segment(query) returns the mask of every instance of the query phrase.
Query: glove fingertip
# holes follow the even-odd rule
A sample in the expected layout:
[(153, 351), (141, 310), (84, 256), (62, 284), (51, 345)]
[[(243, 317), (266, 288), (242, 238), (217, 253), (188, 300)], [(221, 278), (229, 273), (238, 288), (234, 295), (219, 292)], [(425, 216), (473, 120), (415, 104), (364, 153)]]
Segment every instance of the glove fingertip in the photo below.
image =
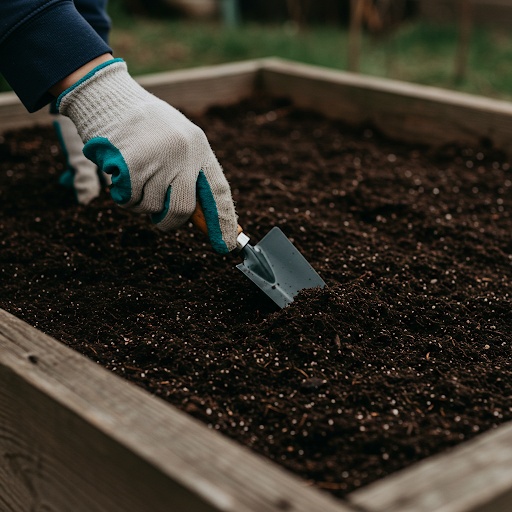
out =
[[(231, 231), (229, 228), (229, 222), (225, 222), (224, 216), (220, 218), (216, 202), (209, 184), (202, 169), (198, 175), (196, 187), (198, 199), (202, 207), (204, 214), (208, 230), (208, 235), (212, 246), (215, 251), (221, 254), (227, 254), (236, 248), (236, 234), (234, 239), (231, 244), (228, 238), (227, 241), (225, 235)], [(234, 220), (235, 227), (233, 232), (236, 233), (236, 217)]]

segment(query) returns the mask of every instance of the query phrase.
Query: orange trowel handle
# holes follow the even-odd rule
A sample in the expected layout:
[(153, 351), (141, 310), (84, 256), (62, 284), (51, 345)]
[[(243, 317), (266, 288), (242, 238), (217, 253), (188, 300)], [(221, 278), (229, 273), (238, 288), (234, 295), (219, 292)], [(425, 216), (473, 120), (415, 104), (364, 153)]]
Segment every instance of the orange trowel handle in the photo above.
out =
[[(200, 204), (197, 201), (196, 208), (190, 219), (193, 224), (202, 232), (206, 235), (208, 235), (208, 231), (206, 221), (203, 210)], [(238, 224), (238, 234), (243, 233), (243, 228)]]

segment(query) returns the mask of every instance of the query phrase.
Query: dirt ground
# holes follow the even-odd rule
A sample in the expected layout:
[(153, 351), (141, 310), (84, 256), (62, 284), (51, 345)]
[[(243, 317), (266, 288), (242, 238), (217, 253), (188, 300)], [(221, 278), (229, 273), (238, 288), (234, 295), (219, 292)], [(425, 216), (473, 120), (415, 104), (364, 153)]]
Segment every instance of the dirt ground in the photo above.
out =
[(287, 101), (256, 97), (229, 108), (216, 108), (193, 120), (204, 128), (232, 186), (241, 224), (256, 243), (276, 224), (287, 234), (329, 286), (301, 293), (292, 305), (280, 311), (235, 268), (237, 257), (215, 255), (200, 232), (189, 226), (165, 235), (155, 229), (148, 218), (117, 208), (106, 191), (89, 206), (75, 206), (72, 195), (57, 184), (66, 163), (51, 128), (28, 129), (4, 135), (0, 140), (0, 306), (122, 376), (184, 410), (219, 431), (290, 469), (314, 485), (340, 496), (432, 454), (438, 453), (512, 418), (512, 374), (511, 357), (512, 171), (504, 155), (491, 148), (415, 147), (386, 140), (370, 127), (353, 128), (292, 107)]

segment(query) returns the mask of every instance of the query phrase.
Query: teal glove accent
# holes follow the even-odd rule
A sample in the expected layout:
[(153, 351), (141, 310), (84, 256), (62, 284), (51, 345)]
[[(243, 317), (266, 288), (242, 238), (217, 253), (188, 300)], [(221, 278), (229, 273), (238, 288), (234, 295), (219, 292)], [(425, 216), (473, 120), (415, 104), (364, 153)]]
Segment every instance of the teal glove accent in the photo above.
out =
[(70, 189), (74, 191), (76, 197), (76, 191), (74, 187), (74, 177), (75, 173), (74, 170), (69, 169), (62, 173), (59, 179), (59, 184), (63, 186), (68, 189)]
[(203, 170), (201, 170), (198, 177), (196, 187), (198, 199), (202, 207), (208, 230), (210, 241), (214, 250), (222, 254), (228, 253), (230, 252), (226, 244), (223, 239), (222, 232), (219, 222), (219, 216), (215, 199), (210, 186)]
[(78, 87), (83, 83), (84, 83), (94, 76), (97, 72), (106, 67), (116, 62), (125, 62), (120, 58), (116, 58), (103, 63), (97, 66), (74, 84), (70, 87), (61, 93), (56, 102), (55, 107), (59, 113), (60, 104), (62, 99), (69, 93)]
[(59, 122), (53, 120), (53, 126), (55, 131), (65, 158), (66, 162), (67, 170), (61, 175), (59, 179), (59, 183), (66, 188), (72, 190), (75, 196), (76, 201), (78, 202), (76, 191), (74, 184), (75, 169), (70, 165), (69, 156), (65, 142), (62, 133), (61, 127)]
[(107, 174), (111, 176), (112, 182), (110, 192), (113, 200), (120, 205), (124, 205), (131, 199), (132, 189), (129, 169), (120, 151), (105, 137), (95, 137), (90, 140), (84, 145), (83, 152), (86, 157), (93, 162)]
[(171, 187), (168, 187), (166, 198), (164, 204), (164, 209), (159, 213), (151, 214), (151, 218), (154, 224), (159, 224), (166, 216), (169, 210), (170, 202), (171, 191)]

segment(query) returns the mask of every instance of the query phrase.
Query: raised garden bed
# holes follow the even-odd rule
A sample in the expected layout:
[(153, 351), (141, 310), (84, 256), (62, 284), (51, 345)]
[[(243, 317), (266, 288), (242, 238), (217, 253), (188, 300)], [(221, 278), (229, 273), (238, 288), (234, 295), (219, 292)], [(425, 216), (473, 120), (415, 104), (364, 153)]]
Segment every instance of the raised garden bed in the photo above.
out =
[[(239, 97), (250, 94), (254, 82), (267, 91), (234, 106), (214, 109), (193, 119), (204, 128), (231, 182), (242, 225), (258, 240), (276, 223), (287, 233), (328, 283), (328, 289), (303, 293), (290, 308), (279, 311), (232, 268), (236, 260), (214, 255), (200, 235), (188, 227), (169, 235), (159, 234), (145, 219), (116, 208), (106, 193), (89, 207), (78, 207), (56, 184), (64, 164), (51, 129), (28, 129), (4, 135), (0, 168), (2, 293), (1, 307), (189, 413), (208, 425), (297, 473), (311, 486), (307, 489), (255, 458), (222, 439), (194, 424), (201, 448), (213, 438), (211, 452), (218, 446), (249, 463), (233, 478), (244, 481), (254, 492), (244, 503), (248, 510), (315, 510), (323, 499), (322, 508), (344, 509), (312, 488), (321, 487), (340, 497), (347, 497), (372, 511), (444, 504), (447, 510), (468, 510), (481, 500), (484, 506), (510, 493), (511, 457), (502, 445), (499, 478), (494, 477), (485, 494), (473, 481), (486, 481), (486, 462), (495, 444), (511, 443), (508, 426), (480, 435), (512, 417), (511, 352), (508, 273), (512, 254), (509, 188), (512, 176), (504, 150), (509, 120), (500, 102), (475, 107), (466, 96), (413, 87), (364, 79), (269, 61), (209, 73), (210, 83), (231, 83), (217, 89), (217, 102), (224, 104), (234, 83)], [(111, 433), (114, 422), (140, 424), (160, 400), (128, 412), (125, 399), (133, 405), (130, 386), (122, 395), (101, 397), (119, 413), (107, 422), (92, 419), (98, 415), (64, 401), (64, 410), (87, 431), (92, 423), (111, 444), (121, 443), (132, 459), (149, 445), (150, 459), (168, 479), (170, 470), (139, 432), (131, 440)], [(238, 493), (231, 490), (234, 468), (221, 475), (200, 475), (201, 450), (194, 450), (190, 475), (172, 475), (188, 496), (219, 510), (237, 510)], [(340, 103), (352, 98), (347, 120), (364, 124), (356, 129), (295, 106), (327, 105), (339, 87), (345, 90)], [(404, 138), (438, 144), (435, 148), (394, 142), (379, 134), (388, 120), (388, 135), (395, 136), (401, 120), (416, 119)], [(428, 460), (372, 486), (365, 485), (419, 460), (478, 435), (476, 440), (434, 461)], [(30, 350), (19, 370), (22, 380), (44, 370), (47, 356)], [(6, 482), (19, 481), (39, 490), (15, 456), (5, 466)], [(30, 329), (4, 315), (3, 335), (24, 345), (12, 331)], [(184, 79), (186, 95), (199, 88), (197, 77)], [(436, 110), (445, 114), (437, 123), (447, 128), (425, 137), (436, 121)], [(102, 386), (114, 377), (96, 368), (93, 373)], [(153, 491), (155, 507), (175, 491)], [(468, 451), (479, 462), (478, 475), (466, 465)], [(120, 485), (127, 485), (119, 464), (110, 459)], [(211, 489), (225, 488), (225, 502), (213, 499)], [(30, 473), (47, 459), (31, 455)], [(193, 488), (199, 477), (209, 481), (208, 491)], [(439, 474), (439, 464), (451, 465), (451, 477)], [(71, 434), (61, 425), (55, 430), (66, 439)], [(68, 381), (52, 374), (48, 376), (67, 387)], [(72, 391), (80, 396), (86, 377)], [(214, 463), (227, 469), (220, 452)], [(5, 388), (13, 387), (9, 356), (9, 375)], [(328, 109), (334, 116), (341, 110), (337, 103)], [(6, 424), (23, 421), (7, 414)], [(35, 335), (38, 343), (49, 343), (43, 335)], [(57, 360), (63, 347), (52, 346)], [(76, 470), (77, 486), (85, 478)], [(282, 96), (287, 88), (293, 104)], [(192, 421), (177, 414), (178, 423)], [(86, 481), (96, 469), (91, 463)], [(89, 449), (80, 448), (85, 461)]]

